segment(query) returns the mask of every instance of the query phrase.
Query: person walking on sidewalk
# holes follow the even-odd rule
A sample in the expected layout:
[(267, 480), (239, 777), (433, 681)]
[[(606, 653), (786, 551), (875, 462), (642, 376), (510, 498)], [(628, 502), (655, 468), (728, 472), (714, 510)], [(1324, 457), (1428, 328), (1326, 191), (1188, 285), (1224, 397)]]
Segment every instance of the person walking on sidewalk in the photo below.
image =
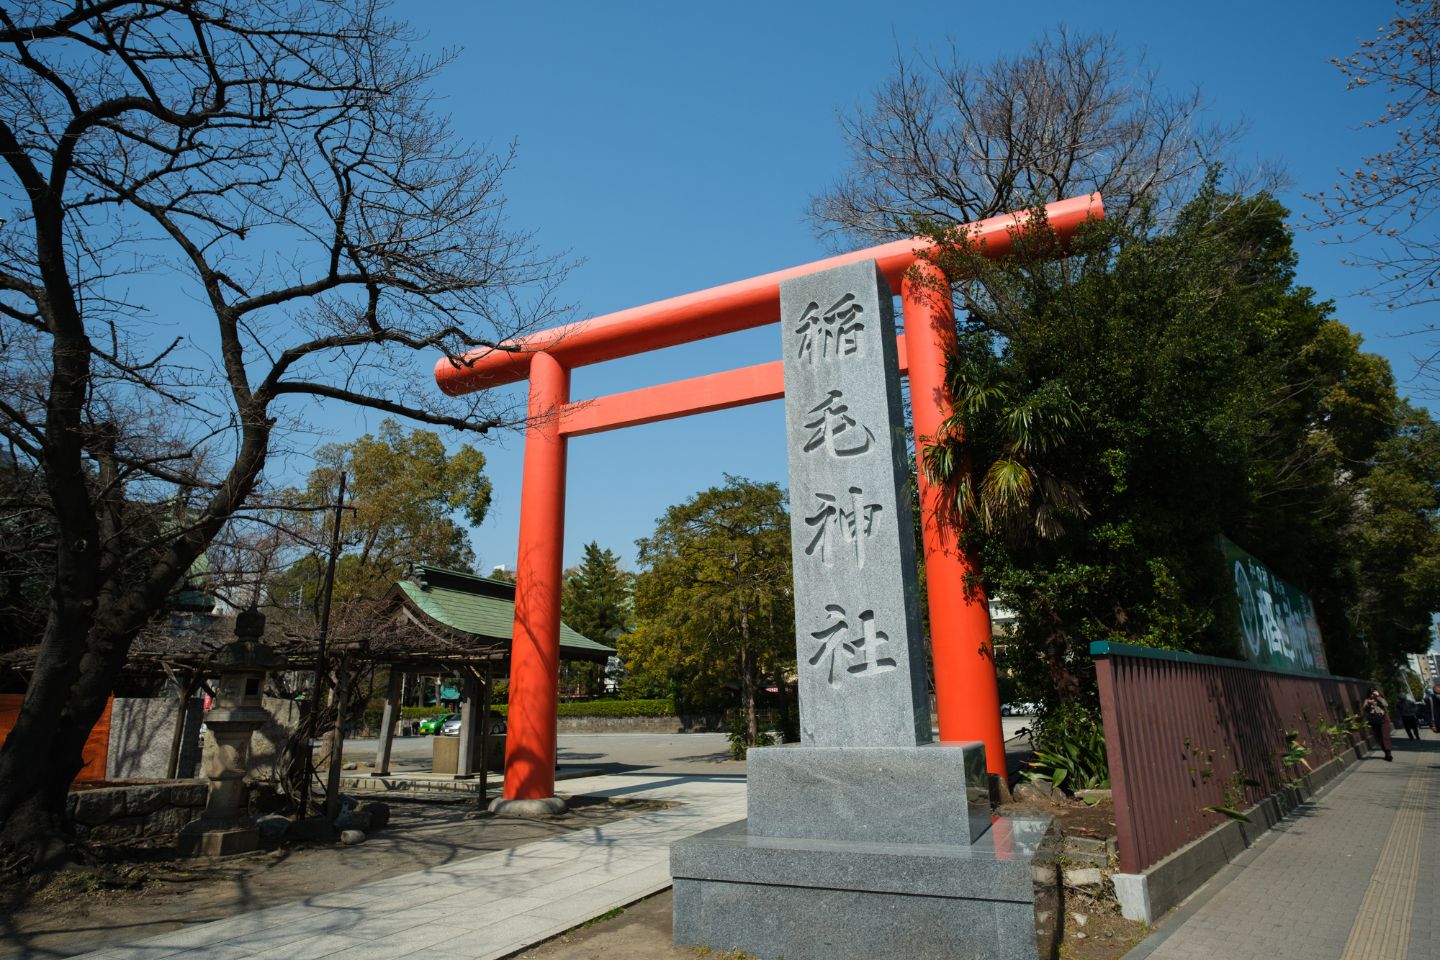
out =
[(1372, 687), (1362, 706), (1362, 714), (1382, 747), (1385, 761), (1393, 761), (1391, 737), (1392, 726), (1388, 704), (1379, 687)]
[(1428, 722), (1433, 732), (1440, 734), (1440, 681), (1433, 684), (1432, 689), (1426, 692), (1424, 700), (1429, 713)]
[(1419, 723), (1419, 704), (1412, 696), (1407, 689), (1402, 695), (1399, 705), (1400, 716), (1408, 739), (1415, 740), (1420, 740)]

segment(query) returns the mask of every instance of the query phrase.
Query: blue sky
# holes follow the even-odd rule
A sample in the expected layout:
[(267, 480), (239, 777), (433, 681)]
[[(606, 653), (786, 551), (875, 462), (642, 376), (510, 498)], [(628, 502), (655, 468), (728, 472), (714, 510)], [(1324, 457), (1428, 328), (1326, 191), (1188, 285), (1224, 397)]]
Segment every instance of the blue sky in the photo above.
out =
[[(829, 252), (802, 217), (807, 201), (841, 174), (848, 163), (836, 116), (863, 104), (890, 73), (896, 52), (942, 52), (952, 42), (961, 56), (979, 63), (1023, 49), (1048, 26), (1114, 33), (1127, 49), (1143, 53), (1168, 90), (1201, 89), (1218, 121), (1247, 123), (1240, 158), (1281, 162), (1296, 183), (1286, 200), (1297, 213), (1309, 207), (1300, 194), (1332, 184), (1336, 168), (1354, 164), (1376, 141), (1356, 128), (1382, 109), (1379, 95), (1349, 93), (1329, 60), (1373, 36), (1392, 8), (1389, 3), (1027, 3), (1019, 5), (914, 2), (898, 5), (857, 3), (452, 3), (412, 0), (396, 9), (428, 36), (420, 48), (463, 47), (437, 85), (462, 137), (499, 147), (516, 140), (519, 159), (507, 187), (514, 223), (538, 231), (542, 244), (586, 259), (565, 288), (583, 318), (814, 260)], [(648, 534), (665, 507), (719, 481), (724, 472), (784, 482), (783, 408), (775, 403), (572, 440), (564, 556), (571, 563), (592, 538), (632, 562), (634, 538)], [(778, 357), (773, 327), (575, 371), (571, 394), (578, 399)], [(1350, 294), (1360, 277), (1339, 263), (1340, 252), (1301, 234), (1301, 281), (1339, 303), (1339, 315), (1393, 362), (1403, 385), (1414, 369), (1410, 353), (1423, 345), (1393, 335), (1429, 321), (1426, 313), (1389, 314)], [(514, 565), (523, 443), (517, 434), (485, 446), (496, 491), (492, 514), (473, 536), (481, 566)], [(373, 427), (378, 418), (333, 410), (336, 439)]]

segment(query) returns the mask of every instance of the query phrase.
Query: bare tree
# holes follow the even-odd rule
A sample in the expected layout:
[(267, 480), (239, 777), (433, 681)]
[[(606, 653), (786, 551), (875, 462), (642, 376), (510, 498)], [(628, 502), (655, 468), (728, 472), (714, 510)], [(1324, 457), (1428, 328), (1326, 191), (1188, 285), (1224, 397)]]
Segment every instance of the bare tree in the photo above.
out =
[(1435, 0), (1396, 0), (1396, 14), (1375, 39), (1363, 42), (1354, 54), (1332, 60), (1346, 78), (1348, 90), (1379, 87), (1386, 92), (1385, 111), (1364, 125), (1368, 129), (1388, 131), (1394, 139), (1384, 150), (1365, 157), (1352, 171), (1344, 172), (1331, 190), (1312, 195), (1320, 210), (1310, 218), (1313, 226), (1331, 231), (1340, 242), (1379, 237), (1379, 253), (1355, 253), (1350, 262), (1374, 271), (1364, 291), (1398, 307), (1440, 300), (1440, 238), (1434, 218), (1440, 210), (1440, 3)]
[[(0, 230), (0, 436), (42, 475), (57, 542), (38, 659), (16, 725), (0, 750), (0, 839), (42, 864), (65, 856), (65, 793), (81, 765), (81, 750), (136, 634), (166, 603), (167, 594), (227, 525), (242, 522), (268, 458), (315, 401), (337, 400), (460, 430), (483, 431), (514, 420), (511, 410), (439, 397), (426, 368), (433, 355), (492, 345), (553, 317), (552, 293), (565, 265), (538, 253), (531, 237), (508, 227), (499, 186), (510, 159), (459, 143), (427, 99), (427, 83), (440, 64), (413, 54), (413, 37), (374, 0), (249, 0), (241, 4), (198, 0), (29, 0), (0, 7), (0, 190), (14, 212)], [(159, 335), (167, 323), (182, 330), (174, 340)]]
[(1104, 194), (1108, 219), (1129, 220), (1144, 201), (1168, 210), (1193, 190), (1236, 133), (1205, 123), (1199, 93), (1178, 97), (1163, 93), (1154, 74), (1131, 66), (1113, 37), (1072, 34), (1062, 28), (1043, 36), (1024, 53), (979, 68), (960, 61), (953, 51), (950, 63), (913, 63), (897, 58), (894, 76), (877, 91), (871, 107), (840, 119), (854, 161), (847, 176), (810, 202), (809, 217), (822, 231), (875, 241), (903, 237), (927, 227), (942, 228), (1095, 190)]

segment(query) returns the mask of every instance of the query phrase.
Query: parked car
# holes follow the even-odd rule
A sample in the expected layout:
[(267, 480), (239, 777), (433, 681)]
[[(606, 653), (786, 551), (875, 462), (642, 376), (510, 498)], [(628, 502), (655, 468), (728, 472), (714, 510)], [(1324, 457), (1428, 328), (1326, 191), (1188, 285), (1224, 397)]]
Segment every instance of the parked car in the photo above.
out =
[(458, 722), (458, 714), (450, 713), (442, 713), (422, 720), (419, 726), (419, 733), (423, 735), (429, 735), (438, 734), (441, 728), (445, 723), (453, 718)]
[[(497, 713), (491, 713), (490, 736), (504, 736), (507, 731), (506, 721), (504, 717)], [(461, 720), (458, 715), (445, 722), (439, 730), (439, 735), (448, 736), (459, 736), (461, 729)]]
[(1027, 702), (1016, 702), (1014, 703), (1006, 703), (1001, 705), (1001, 714), (1004, 717), (1015, 716), (1026, 716), (1035, 714), (1037, 711), (1035, 704)]

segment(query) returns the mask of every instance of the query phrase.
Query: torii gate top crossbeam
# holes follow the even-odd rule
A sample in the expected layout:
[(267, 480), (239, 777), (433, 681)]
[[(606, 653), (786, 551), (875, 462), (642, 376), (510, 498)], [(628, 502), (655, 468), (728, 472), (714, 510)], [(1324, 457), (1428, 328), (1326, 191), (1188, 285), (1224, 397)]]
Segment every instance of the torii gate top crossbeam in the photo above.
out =
[[(435, 378), (442, 392), (453, 396), (525, 380), (531, 359), (537, 352), (549, 353), (566, 370), (769, 324), (778, 320), (780, 281), (858, 261), (873, 259), (893, 289), (899, 291), (903, 275), (930, 241), (917, 238), (898, 241), (858, 251), (519, 337), (497, 348), (472, 351), (459, 361), (443, 358), (436, 365)], [(1103, 204), (1099, 193), (1059, 201), (1045, 207), (1047, 219), (1058, 235), (1067, 236), (1085, 220), (1103, 218)], [(1010, 250), (1016, 229), (1023, 227), (1029, 215), (1009, 213), (971, 225), (971, 237), (983, 245), (986, 256), (1001, 257)]]

